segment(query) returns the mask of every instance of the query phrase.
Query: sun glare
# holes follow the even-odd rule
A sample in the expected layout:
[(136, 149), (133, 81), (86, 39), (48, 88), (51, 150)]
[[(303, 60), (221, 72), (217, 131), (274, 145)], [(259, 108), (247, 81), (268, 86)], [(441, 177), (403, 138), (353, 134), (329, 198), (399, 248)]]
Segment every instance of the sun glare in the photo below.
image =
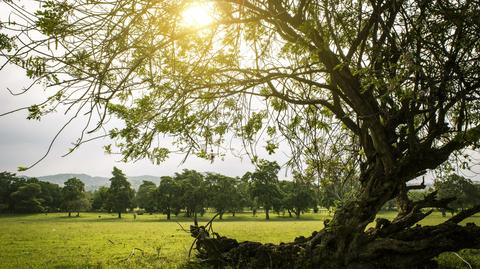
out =
[(213, 22), (213, 8), (211, 4), (205, 3), (191, 3), (182, 13), (182, 20), (185, 25), (191, 27), (201, 27), (209, 25)]

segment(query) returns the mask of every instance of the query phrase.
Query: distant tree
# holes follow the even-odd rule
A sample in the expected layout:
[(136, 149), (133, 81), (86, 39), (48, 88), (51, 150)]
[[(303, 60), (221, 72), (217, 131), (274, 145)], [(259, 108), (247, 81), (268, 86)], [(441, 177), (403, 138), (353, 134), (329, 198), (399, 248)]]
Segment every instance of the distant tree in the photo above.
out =
[(283, 209), (287, 211), (289, 215), (289, 217), (292, 217), (292, 212), (294, 212), (293, 197), (294, 189), (293, 191), (294, 186), (292, 181), (280, 181), (279, 183), (279, 187), (282, 193), (282, 200), (281, 202)]
[(278, 184), (278, 177), (277, 175), (281, 167), (275, 162), (271, 162), (264, 160), (260, 160), (256, 169), (254, 172), (249, 172), (244, 175), (244, 178), (248, 178), (250, 185), (250, 190), (252, 197), (258, 201), (259, 205), (263, 206), (265, 211), (265, 215), (267, 220), (269, 219), (269, 212), (274, 205), (275, 201), (281, 198), (281, 193)]
[[(449, 174), (434, 183), (434, 188), (438, 193), (438, 198), (441, 199), (451, 198), (455, 197), (456, 199), (449, 203), (448, 206), (452, 209), (456, 210), (471, 207), (480, 204), (480, 191), (478, 187), (474, 185), (471, 180), (459, 175), (455, 174)], [(445, 209), (441, 208), (440, 209), (445, 216)]]
[(344, 149), (350, 145), (347, 140), (352, 139), (348, 136), (342, 136), (337, 138), (331, 146), (329, 154), (318, 156), (309, 160), (307, 164), (307, 170), (304, 176), (317, 178), (317, 200), (320, 206), (327, 208), (330, 212), (331, 207), (340, 207), (355, 198), (356, 191), (359, 189), (358, 178), (358, 153), (353, 150)]
[(167, 215), (167, 219), (170, 220), (172, 211), (177, 216), (182, 206), (181, 201), (182, 196), (180, 192), (181, 188), (177, 181), (175, 181), (172, 177), (168, 176), (161, 177), (159, 186), (157, 190), (157, 206), (161, 212)]
[[(22, 211), (23, 212), (38, 212), (39, 210), (36, 205), (36, 201), (30, 201), (33, 207), (30, 209), (26, 208), (26, 205), (19, 205), (15, 206), (15, 203), (19, 201), (20, 197), (16, 196), (17, 200), (13, 200), (11, 194), (19, 190), (19, 188), (28, 184), (36, 184), (40, 186), (40, 193), (35, 195), (34, 199), (41, 203), (42, 211), (56, 211), (60, 208), (61, 200), (61, 188), (56, 184), (39, 180), (35, 178), (29, 178), (27, 179), (19, 177), (12, 173), (6, 172), (2, 172), (0, 175), (0, 212), (13, 212), (15, 207), (17, 207), (16, 212)], [(15, 195), (24, 194), (26, 190), (32, 191), (32, 186), (25, 188), (20, 192)], [(33, 191), (32, 194), (37, 192)], [(23, 209), (18, 209), (20, 207)]]
[(271, 210), (277, 214), (278, 215), (284, 215), (287, 209), (285, 206), (284, 201), (285, 203), (286, 194), (283, 190), (282, 192), (281, 180), (276, 183), (277, 191), (278, 189), (278, 193), (276, 196), (272, 198), (271, 205)]
[(204, 179), (204, 176), (200, 173), (194, 170), (185, 169), (182, 173), (176, 173), (174, 179), (181, 185), (182, 202), (186, 210), (186, 215), (189, 217), (194, 216), (196, 217), (197, 213), (203, 213), (206, 206), (207, 196), (207, 186)]
[(92, 209), (98, 211), (104, 210), (109, 211), (112, 209), (109, 207), (107, 202), (108, 198), (108, 192), (109, 188), (104, 186), (102, 186), (93, 193)]
[[(426, 198), (427, 195), (431, 194), (431, 191), (427, 190), (418, 189), (408, 192), (408, 198), (413, 202), (418, 202)], [(392, 199), (388, 201), (383, 205), (382, 210), (393, 211), (393, 210), (397, 210), (397, 206), (396, 201), (395, 199)]]
[(10, 196), (14, 203), (14, 212), (19, 213), (35, 213), (44, 211), (44, 207), (42, 205), (43, 200), (39, 197), (41, 193), (41, 186), (36, 183), (27, 183), (19, 187), (17, 191), (13, 192)]
[(243, 180), (238, 177), (234, 179), (235, 184), (234, 189), (235, 187), (235, 191), (230, 198), (231, 200), (231, 207), (229, 210), (232, 214), (234, 217), (236, 212), (238, 212), (242, 211), (244, 207), (248, 207), (252, 205), (251, 198), (249, 192), (249, 184)]
[(216, 212), (219, 213), (219, 218), (222, 219), (225, 212), (229, 211), (233, 211), (235, 207), (238, 202), (239, 196), (235, 187), (235, 179), (227, 176), (216, 173), (207, 173), (205, 180), (208, 187), (208, 191), (209, 199), (208, 206), (215, 208)]
[(327, 177), (320, 180), (320, 185), (318, 195), (318, 200), (320, 205), (330, 210), (331, 207), (335, 207), (337, 208), (342, 206), (349, 201), (355, 197), (356, 191), (358, 188), (358, 183), (352, 178), (345, 178)]
[(257, 210), (258, 212), (259, 205), (257, 197), (253, 196), (252, 190), (251, 173), (252, 172), (246, 172), (239, 180), (239, 182), (237, 188), (241, 194), (242, 198), (243, 205), (241, 206), (249, 208), (252, 212), (252, 216), (256, 216)]
[(57, 184), (52, 183), (39, 180), (35, 178), (30, 178), (25, 182), (30, 183), (34, 183), (39, 184), (41, 188), (41, 192), (39, 197), (42, 201), (42, 205), (47, 212), (54, 212), (59, 210), (61, 206), (62, 200), (62, 191), (61, 187)]
[(258, 210), (260, 206), (258, 201), (258, 197), (253, 196), (253, 194), (251, 190), (251, 186), (249, 184), (249, 198), (250, 196), (249, 204), (252, 211), (252, 216), (256, 217), (257, 213)]
[(409, 199), (413, 201), (413, 202), (417, 202), (422, 200), (425, 199), (426, 196), (431, 193), (431, 190), (417, 190), (413, 191), (410, 191), (408, 194)]
[(140, 185), (138, 190), (135, 196), (135, 201), (138, 207), (145, 209), (145, 211), (150, 213), (155, 211), (157, 208), (157, 187), (154, 182), (148, 181), (142, 181), (144, 182)]
[(128, 208), (132, 213), (137, 207), (138, 207), (136, 199), (136, 195), (137, 193), (135, 189), (133, 187), (132, 190), (131, 197), (132, 197), (130, 205)]
[(132, 188), (125, 175), (120, 169), (114, 167), (112, 173), (113, 177), (110, 180), (111, 184), (108, 193), (108, 203), (111, 207), (113, 211), (118, 213), (118, 218), (121, 218), (121, 214), (126, 211), (126, 209), (131, 207), (134, 196), (134, 192)]
[(315, 192), (311, 182), (306, 181), (302, 178), (300, 174), (296, 174), (293, 181), (280, 181), (280, 187), (284, 196), (282, 200), (283, 207), (288, 210), (290, 216), (292, 211), (295, 215), (298, 219), (303, 211), (304, 212), (309, 208), (315, 207)]
[(68, 216), (71, 217), (71, 212), (77, 212), (77, 216), (79, 216), (79, 212), (89, 208), (90, 204), (85, 195), (85, 185), (80, 179), (76, 178), (69, 178), (64, 184), (62, 191), (62, 209), (68, 212)]
[(26, 183), (25, 179), (20, 178), (16, 177), (14, 173), (10, 173), (5, 171), (0, 173), (0, 212), (13, 212), (14, 208), (14, 202), (11, 196), (12, 193), (18, 190), (19, 187)]
[(382, 210), (391, 211), (395, 210), (396, 203), (395, 199), (392, 199), (388, 201), (382, 206)]

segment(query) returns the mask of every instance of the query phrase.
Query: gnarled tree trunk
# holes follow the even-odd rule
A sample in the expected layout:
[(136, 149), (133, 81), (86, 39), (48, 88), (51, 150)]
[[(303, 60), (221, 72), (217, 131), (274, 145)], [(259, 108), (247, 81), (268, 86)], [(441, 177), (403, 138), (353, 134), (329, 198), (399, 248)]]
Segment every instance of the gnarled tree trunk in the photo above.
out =
[(395, 184), (382, 171), (373, 169), (363, 175), (362, 186), (356, 200), (348, 203), (336, 211), (332, 220), (325, 223), (324, 229), (313, 233), (309, 238), (299, 237), (290, 243), (277, 245), (252, 242), (238, 242), (209, 231), (209, 226), (191, 226), (191, 232), (196, 241), (197, 256), (201, 261), (217, 267), (248, 268), (347, 268), (351, 269), (376, 268), (435, 268), (436, 264), (432, 259), (446, 251), (455, 251), (465, 248), (480, 248), (480, 228), (472, 223), (465, 226), (458, 225), (459, 222), (479, 211), (480, 206), (464, 211), (436, 226), (412, 226), (419, 221), (429, 215), (431, 211), (425, 213), (420, 209), (428, 207), (446, 206), (451, 200), (436, 200), (434, 193), (415, 203), (410, 201), (408, 207), (403, 208), (392, 222), (385, 219), (377, 219), (376, 227), (366, 230), (367, 225), (373, 221), (384, 203), (393, 198), (401, 196), (403, 191), (407, 190), (406, 186)]

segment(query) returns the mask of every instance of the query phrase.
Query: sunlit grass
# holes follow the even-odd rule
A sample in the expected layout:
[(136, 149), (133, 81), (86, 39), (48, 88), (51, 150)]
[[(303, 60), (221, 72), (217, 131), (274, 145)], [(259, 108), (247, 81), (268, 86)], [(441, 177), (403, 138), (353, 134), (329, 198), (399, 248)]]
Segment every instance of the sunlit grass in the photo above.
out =
[[(85, 213), (78, 217), (67, 218), (64, 214), (45, 214), (12, 216), (6, 215), (0, 216), (0, 268), (177, 268), (186, 263), (192, 239), (189, 234), (182, 230), (179, 224), (188, 229), (193, 220), (183, 217), (175, 218), (171, 221), (166, 221), (164, 215), (139, 215), (135, 221), (132, 214), (125, 214), (123, 219), (117, 219), (115, 214), (105, 214)], [(226, 214), (223, 220), (216, 221), (213, 226), (214, 230), (220, 234), (239, 239), (275, 243), (292, 241), (298, 235), (307, 236), (323, 227), (323, 219), (332, 217), (325, 211), (318, 214), (306, 214), (299, 220), (285, 216), (272, 215), (270, 221), (264, 220), (264, 215), (260, 213), (255, 218), (249, 213), (239, 214), (235, 217)], [(442, 256), (440, 259), (444, 265), (462, 267), (463, 262), (452, 254)], [(422, 222), (422, 225), (433, 225), (445, 220), (439, 213), (435, 213)], [(478, 252), (459, 253), (475, 265), (480, 265), (480, 256)], [(480, 225), (480, 214), (466, 220)], [(394, 218), (395, 212), (383, 212), (380, 217)], [(208, 221), (212, 214), (199, 218), (203, 222)]]

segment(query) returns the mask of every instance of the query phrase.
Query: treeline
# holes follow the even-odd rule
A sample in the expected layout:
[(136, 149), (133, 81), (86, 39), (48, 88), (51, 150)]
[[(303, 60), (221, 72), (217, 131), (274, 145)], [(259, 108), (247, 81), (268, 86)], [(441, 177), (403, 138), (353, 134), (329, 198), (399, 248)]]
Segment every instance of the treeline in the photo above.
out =
[[(11, 173), (6, 172), (0, 173), (0, 213), (68, 212), (69, 217), (74, 212), (78, 214), (82, 211), (100, 211), (117, 213), (120, 219), (123, 212), (129, 211), (153, 213), (159, 212), (165, 214), (168, 220), (173, 215), (185, 214), (188, 218), (203, 214), (209, 209), (215, 210), (221, 219), (225, 213), (233, 214), (247, 210), (254, 215), (261, 209), (268, 220), (271, 212), (287, 214), (299, 218), (301, 214), (310, 210), (317, 212), (319, 207), (328, 208), (341, 206), (346, 201), (351, 200), (355, 194), (356, 187), (354, 183), (330, 181), (324, 178), (319, 185), (310, 177), (295, 173), (291, 181), (278, 180), (279, 165), (275, 162), (260, 161), (255, 171), (246, 173), (243, 177), (231, 177), (216, 173), (203, 173), (186, 169), (171, 176), (161, 176), (158, 186), (152, 181), (143, 181), (136, 193), (124, 173), (114, 166), (109, 187), (101, 187), (93, 192), (86, 192), (82, 180), (75, 178), (68, 179), (63, 187), (33, 178), (20, 178)], [(480, 186), (468, 179), (455, 174), (451, 174), (439, 180), (428, 190), (408, 192), (412, 200), (421, 200), (435, 191), (439, 199), (458, 197), (448, 205), (451, 211), (461, 208), (467, 208), (480, 203)], [(384, 209), (396, 209), (395, 200), (386, 203)], [(442, 209), (443, 214), (447, 211)]]
[[(61, 211), (68, 212), (69, 217), (75, 211), (78, 216), (81, 211), (87, 211), (92, 209), (92, 204), (95, 193), (86, 192), (84, 183), (79, 178), (71, 178), (66, 181), (62, 188), (57, 184), (41, 181), (35, 178), (24, 178), (15, 176), (15, 174), (3, 171), (0, 175), (0, 213), (24, 213), (57, 212)], [(103, 198), (102, 206), (107, 207), (113, 212), (117, 212), (119, 216), (129, 208), (133, 209), (135, 205), (133, 202), (135, 193), (125, 175), (118, 169), (115, 166), (112, 172), (113, 176), (110, 180), (111, 184)]]
[(17, 177), (13, 173), (5, 172), (0, 172), (0, 213), (33, 213), (49, 211), (58, 211), (62, 205), (62, 189), (57, 184), (41, 181), (35, 178), (28, 178), (28, 179)]
[[(172, 176), (162, 176), (158, 186), (152, 181), (143, 181), (130, 204), (141, 209), (148, 213), (159, 212), (164, 213), (169, 220), (172, 215), (184, 214), (188, 217), (204, 214), (207, 209), (213, 209), (218, 212), (221, 219), (225, 213), (235, 214), (246, 209), (256, 214), (258, 209), (263, 209), (268, 220), (271, 210), (278, 212), (287, 212), (290, 216), (294, 215), (298, 217), (304, 212), (317, 206), (315, 187), (312, 182), (297, 179), (293, 181), (279, 181), (277, 175), (280, 169), (276, 162), (262, 161), (254, 172), (248, 172), (242, 177), (230, 177), (216, 173), (203, 173), (186, 169)], [(100, 211), (115, 211), (114, 204), (109, 202), (109, 188), (103, 187), (93, 193), (92, 209)]]
[(93, 192), (86, 192), (84, 183), (80, 179), (74, 178), (68, 179), (62, 188), (56, 184), (40, 181), (34, 178), (21, 178), (7, 172), (0, 173), (0, 213), (7, 213), (68, 212), (69, 216), (74, 212), (78, 214), (82, 211), (95, 211), (116, 212), (120, 218), (122, 213), (137, 208), (149, 213), (158, 212), (165, 213), (168, 219), (173, 215), (184, 214), (189, 217), (205, 213), (207, 209), (213, 209), (220, 214), (221, 219), (225, 213), (235, 214), (246, 209), (252, 211), (254, 216), (260, 208), (264, 210), (267, 220), (271, 211), (280, 212), (287, 212), (291, 216), (299, 217), (302, 213), (319, 205), (316, 193), (316, 188), (313, 182), (296, 177), (294, 181), (279, 181), (277, 175), (280, 169), (276, 162), (261, 161), (256, 171), (246, 173), (243, 177), (231, 177), (216, 173), (203, 173), (186, 169), (172, 176), (162, 176), (158, 186), (153, 182), (144, 180), (136, 193), (132, 188), (126, 177), (120, 169), (114, 167), (109, 187), (101, 187)]

